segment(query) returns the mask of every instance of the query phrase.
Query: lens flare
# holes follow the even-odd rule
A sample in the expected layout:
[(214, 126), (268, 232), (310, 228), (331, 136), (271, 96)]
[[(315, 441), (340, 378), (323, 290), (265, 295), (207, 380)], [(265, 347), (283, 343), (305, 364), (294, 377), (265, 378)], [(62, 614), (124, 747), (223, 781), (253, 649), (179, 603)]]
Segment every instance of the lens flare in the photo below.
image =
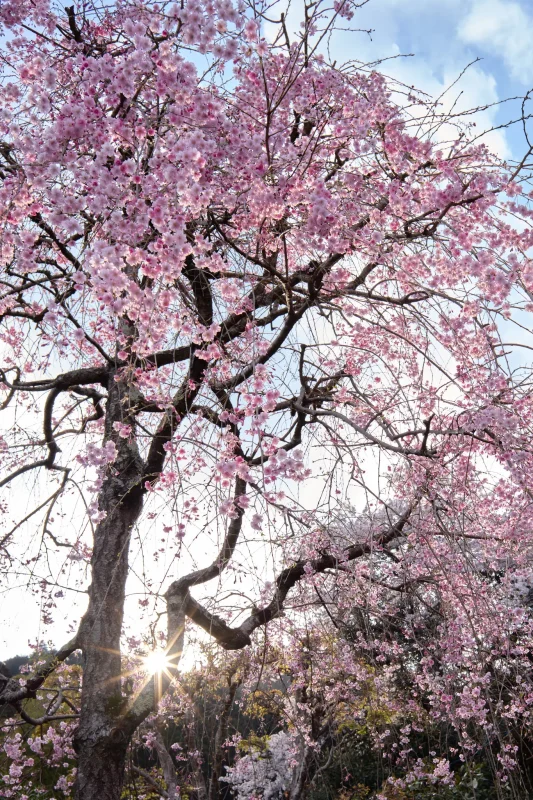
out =
[(154, 650), (144, 658), (144, 666), (147, 672), (153, 675), (167, 671), (172, 666), (164, 650)]

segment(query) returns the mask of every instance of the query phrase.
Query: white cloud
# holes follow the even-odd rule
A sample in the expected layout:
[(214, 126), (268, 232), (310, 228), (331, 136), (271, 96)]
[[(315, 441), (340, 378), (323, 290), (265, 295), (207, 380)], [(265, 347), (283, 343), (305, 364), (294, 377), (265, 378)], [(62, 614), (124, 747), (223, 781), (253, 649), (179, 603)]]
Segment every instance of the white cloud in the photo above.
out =
[[(470, 132), (472, 136), (480, 136), (480, 140), (487, 145), (492, 152), (504, 159), (509, 158), (511, 154), (504, 130), (489, 130), (497, 124), (497, 103), (499, 99), (495, 77), (477, 65), (472, 66), (455, 82), (462, 69), (457, 65), (455, 69), (451, 67), (445, 71), (444, 75), (437, 77), (430, 64), (421, 59), (411, 61), (395, 62), (394, 76), (406, 83), (426, 92), (433, 98), (440, 98), (440, 107), (443, 112), (465, 113), (477, 108), (483, 109), (464, 117), (465, 121), (475, 125)], [(454, 136), (453, 130), (447, 126), (439, 131), (438, 139), (443, 140)]]
[[(467, 30), (465, 20), (471, 19), (475, 9), (515, 5), (504, 0), (442, 0), (437, 4), (427, 0), (413, 0), (406, 9), (404, 0), (373, 0), (354, 17), (354, 24), (362, 29), (375, 28), (371, 38), (360, 32), (335, 32), (330, 49), (338, 63), (355, 58), (362, 62), (373, 62), (381, 57), (386, 59), (378, 68), (389, 76), (426, 93), (431, 98), (441, 97), (441, 111), (467, 112), (475, 108), (491, 106), (465, 118), (476, 126), (470, 131), (474, 137), (488, 131), (481, 139), (493, 152), (504, 159), (509, 159), (513, 153), (506, 130), (491, 131), (501, 120), (499, 87), (502, 69), (493, 61), (471, 65), (456, 84), (457, 78), (476, 55), (467, 41), (458, 35), (458, 28)], [(294, 4), (290, 6), (287, 22), (291, 32), (298, 27), (299, 20), (297, 8)], [(453, 133), (449, 127), (439, 131), (439, 139), (453, 138)], [(415, 54), (413, 58), (400, 58), (400, 52)]]
[(470, 45), (476, 45), (492, 55), (502, 57), (513, 78), (527, 85), (533, 82), (533, 17), (525, 11), (523, 6), (518, 2), (502, 0), (474, 0), (471, 10), (458, 24), (458, 35), (461, 40)]
[[(465, 114), (464, 121), (472, 123), (471, 136), (479, 136), (481, 141), (487, 145), (492, 152), (503, 159), (508, 159), (511, 155), (511, 151), (505, 130), (491, 130), (498, 122), (499, 96), (496, 78), (491, 72), (484, 69), (479, 63), (473, 64), (465, 70), (466, 66), (471, 59), (467, 52), (451, 53), (443, 69), (442, 53), (435, 54), (435, 58), (431, 59), (431, 51), (426, 57), (418, 56), (411, 58), (394, 58), (385, 62), (379, 67), (387, 76), (404, 84), (426, 93), (428, 100), (439, 98), (439, 109), (443, 113)], [(358, 53), (360, 60), (371, 59), (374, 47), (372, 42), (363, 41)], [(444, 126), (435, 138), (440, 142), (455, 137), (456, 131), (449, 126)], [(387, 43), (388, 56), (396, 56), (400, 51), (399, 46), (393, 42)], [(476, 109), (482, 109), (474, 113), (466, 113)], [(341, 57), (344, 52), (339, 48)]]

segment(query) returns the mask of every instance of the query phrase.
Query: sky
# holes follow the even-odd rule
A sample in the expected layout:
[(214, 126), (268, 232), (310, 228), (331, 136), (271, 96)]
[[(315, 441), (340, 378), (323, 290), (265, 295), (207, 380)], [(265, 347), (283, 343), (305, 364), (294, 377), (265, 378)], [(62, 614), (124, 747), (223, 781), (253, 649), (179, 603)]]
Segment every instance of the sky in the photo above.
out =
[[(440, 95), (471, 64), (460, 80), (444, 97), (443, 103), (455, 103), (458, 110), (499, 103), (510, 97), (523, 97), (533, 85), (533, 0), (408, 0), (371, 0), (357, 12), (349, 26), (372, 30), (371, 34), (346, 32), (335, 38), (333, 55), (338, 63), (351, 59), (367, 62), (391, 58), (380, 67), (386, 73), (435, 97)], [(0, 595), (0, 659), (28, 652), (28, 642), (43, 636), (39, 608), (22, 588), (18, 593)], [(512, 128), (494, 131), (487, 136), (488, 145), (505, 159), (520, 160), (526, 148), (523, 132), (518, 124)], [(519, 113), (521, 100), (494, 106), (477, 114), (476, 122), (479, 132), (500, 125)], [(54, 629), (48, 631), (46, 636), (64, 642), (66, 623), (59, 618)], [(401, 59), (398, 54), (413, 54)]]
[[(465, 110), (481, 105), (500, 102), (514, 96), (523, 97), (533, 85), (533, 2), (528, 0), (409, 0), (371, 0), (354, 15), (351, 25), (363, 29), (374, 29), (371, 34), (344, 34), (339, 44), (339, 62), (347, 57), (367, 61), (407, 54), (412, 56), (387, 61), (380, 69), (409, 85), (413, 85), (435, 97), (451, 85), (468, 65), (479, 59), (468, 68), (458, 84), (447, 92), (446, 99), (448, 103), (457, 101), (456, 109)], [(504, 158), (521, 158), (525, 150), (525, 140), (520, 125), (511, 130), (495, 132), (488, 137), (491, 148)], [(488, 109), (476, 118), (479, 131), (501, 124), (520, 112), (521, 100)], [(528, 111), (533, 111), (533, 102)]]

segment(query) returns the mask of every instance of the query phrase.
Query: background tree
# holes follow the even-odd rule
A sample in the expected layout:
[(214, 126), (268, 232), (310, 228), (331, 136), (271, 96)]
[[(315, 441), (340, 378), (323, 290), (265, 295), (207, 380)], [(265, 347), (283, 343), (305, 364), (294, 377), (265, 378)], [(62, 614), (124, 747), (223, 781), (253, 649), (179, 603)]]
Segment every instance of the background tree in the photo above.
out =
[[(6, 497), (1, 550), (5, 575), (25, 572), (41, 594), (46, 623), (65, 590), (87, 590), (88, 603), (68, 642), (23, 681), (3, 679), (2, 700), (22, 712), (61, 664), (80, 649), (84, 682), (73, 746), (77, 755), (76, 800), (119, 800), (130, 741), (164, 696), (181, 657), (187, 619), (227, 650), (242, 650), (258, 639), (267, 653), (271, 628), (282, 634), (328, 587), (333, 575), (348, 609), (363, 604), (372, 618), (391, 608), (389, 593), (411, 585), (421, 606), (438, 603), (439, 670), (429, 645), (421, 656), (422, 675), (444, 714), (462, 713), (494, 733), (481, 689), (485, 648), (500, 662), (513, 651), (512, 714), (528, 718), (530, 618), (523, 605), (512, 610), (482, 573), (512, 559), (511, 573), (527, 569), (531, 544), (531, 371), (501, 336), (501, 323), (514, 314), (522, 331), (529, 326), (531, 277), (527, 158), (509, 170), (438, 107), (397, 91), (377, 72), (330, 64), (320, 50), (340, 17), (351, 19), (357, 3), (307, 4), (298, 35), (277, 8), (218, 2), (81, 4), (65, 9), (43, 1), (6, 0), (0, 10), (5, 33), (2, 51), (0, 189), (4, 436), (1, 450)], [(153, 634), (166, 613), (165, 667), (157, 680), (130, 681), (134, 655), (123, 636), (127, 592), (140, 585)], [(444, 690), (458, 668), (481, 697), (458, 702)], [(355, 526), (336, 524), (346, 501), (366, 505), (365, 519)], [(400, 645), (384, 635), (377, 641), (380, 660)], [(44, 713), (43, 725), (66, 710), (56, 704)], [(512, 752), (500, 757), (502, 775), (513, 766)], [(133, 567), (150, 546), (154, 553), (140, 571)], [(19, 513), (21, 493), (29, 493), (34, 505)], [(266, 21), (276, 33), (264, 39)]]

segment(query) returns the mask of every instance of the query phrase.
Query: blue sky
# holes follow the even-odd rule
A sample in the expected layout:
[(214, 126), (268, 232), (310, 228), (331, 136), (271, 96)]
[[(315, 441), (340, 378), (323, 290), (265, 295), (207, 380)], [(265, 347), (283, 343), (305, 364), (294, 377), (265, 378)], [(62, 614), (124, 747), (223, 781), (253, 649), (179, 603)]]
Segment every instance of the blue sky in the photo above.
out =
[[(469, 68), (457, 86), (449, 94), (450, 101), (462, 92), (458, 107), (465, 109), (502, 100), (515, 95), (524, 96), (533, 85), (533, 0), (372, 0), (357, 11), (351, 25), (365, 29), (374, 28), (371, 38), (365, 34), (344, 34), (338, 41), (339, 48), (338, 59), (355, 58), (365, 61), (405, 53), (413, 53), (414, 57), (390, 61), (382, 66), (383, 71), (434, 96), (451, 84), (468, 64), (478, 57), (482, 60)], [(507, 158), (521, 158), (525, 150), (525, 141), (519, 125), (515, 130), (494, 133), (489, 137), (491, 147)], [(476, 121), (479, 130), (504, 122), (520, 111), (520, 102), (482, 112)]]

